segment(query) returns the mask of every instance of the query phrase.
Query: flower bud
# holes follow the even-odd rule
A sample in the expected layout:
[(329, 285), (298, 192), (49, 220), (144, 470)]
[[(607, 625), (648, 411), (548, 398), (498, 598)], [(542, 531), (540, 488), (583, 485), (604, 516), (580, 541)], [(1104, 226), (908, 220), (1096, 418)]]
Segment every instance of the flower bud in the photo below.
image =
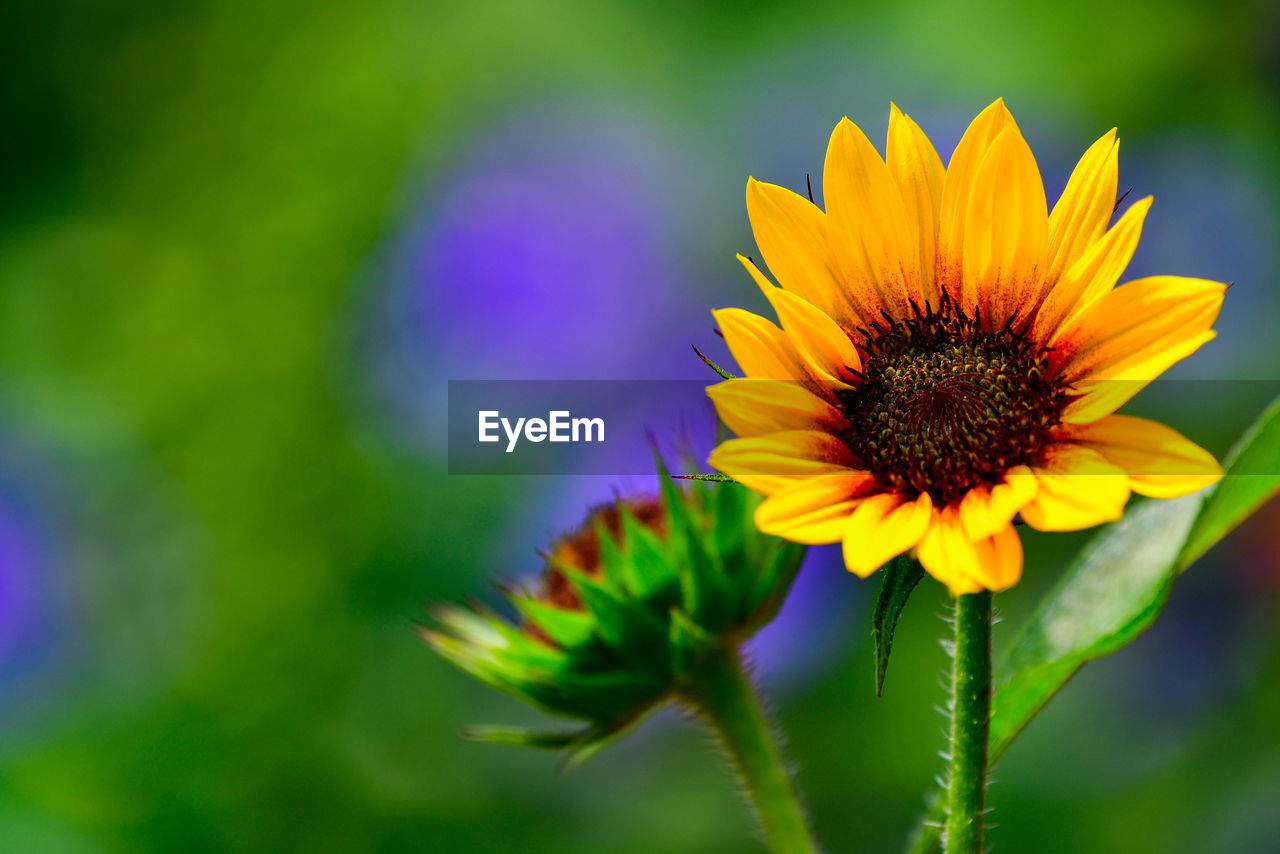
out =
[(692, 481), (682, 490), (660, 466), (661, 495), (625, 497), (591, 511), (583, 525), (552, 544), (542, 575), (531, 588), (504, 591), (518, 618), (510, 620), (481, 607), (437, 607), (424, 637), (437, 652), (471, 674), (552, 713), (587, 721), (584, 730), (551, 735), (499, 728), (473, 729), (470, 734), (478, 739), (569, 750), (580, 761), (683, 688), (708, 652), (740, 643), (773, 618), (793, 580), (805, 548), (759, 532), (751, 521), (759, 499), (738, 484)]

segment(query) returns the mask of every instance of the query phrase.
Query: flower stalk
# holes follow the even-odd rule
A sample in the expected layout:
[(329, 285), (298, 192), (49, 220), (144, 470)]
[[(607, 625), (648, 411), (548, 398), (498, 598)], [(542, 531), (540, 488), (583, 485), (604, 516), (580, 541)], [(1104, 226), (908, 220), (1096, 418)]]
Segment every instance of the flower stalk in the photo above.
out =
[(988, 748), (991, 696), (991, 655), (992, 595), (989, 590), (960, 596), (956, 599), (950, 765), (947, 805), (946, 854), (979, 854), (983, 851), (984, 805), (988, 767)]
[(704, 719), (715, 733), (746, 787), (761, 824), (768, 848), (779, 854), (809, 854), (818, 850), (802, 807), (797, 789), (779, 745), (755, 695), (736, 648), (726, 646), (706, 656), (694, 679), (683, 689), (682, 696)]

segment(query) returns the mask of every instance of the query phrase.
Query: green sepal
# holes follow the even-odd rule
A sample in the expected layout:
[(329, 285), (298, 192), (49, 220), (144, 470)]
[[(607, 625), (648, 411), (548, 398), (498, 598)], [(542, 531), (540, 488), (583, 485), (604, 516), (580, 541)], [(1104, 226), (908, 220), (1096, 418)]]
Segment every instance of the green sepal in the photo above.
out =
[(595, 631), (595, 622), (590, 614), (585, 611), (558, 607), (529, 596), (512, 594), (507, 597), (521, 614), (561, 648), (572, 649), (586, 644), (593, 638)]
[(621, 670), (581, 671), (571, 668), (549, 678), (521, 682), (513, 686), (518, 695), (544, 709), (557, 714), (589, 720), (611, 720), (650, 703), (663, 692), (668, 681), (634, 670)]
[(651, 673), (661, 675), (666, 673), (665, 643), (667, 636), (666, 626), (643, 603), (633, 599), (624, 598), (603, 584), (575, 569), (565, 567), (563, 571), (586, 608), (594, 618), (599, 635), (622, 659)]
[(691, 345), (693, 350), (700, 360), (709, 367), (723, 379), (727, 380), (736, 378), (737, 377), (711, 360), (700, 351), (695, 345)]
[(707, 633), (687, 615), (681, 611), (673, 608), (670, 613), (670, 645), (671, 667), (673, 674), (680, 678), (686, 677), (693, 672), (701, 656), (714, 643), (715, 638)]
[[(746, 488), (736, 484), (726, 485), (701, 492), (711, 492), (712, 535), (715, 552), (723, 557), (737, 556), (742, 552), (747, 538), (746, 530), (751, 521), (744, 512)], [(745, 562), (738, 560), (725, 560), (726, 568), (731, 575), (740, 576), (753, 568)], [(741, 578), (734, 578), (734, 582), (740, 582)]]
[(565, 773), (572, 772), (593, 756), (625, 735), (633, 728), (654, 708), (665, 698), (657, 696), (646, 706), (628, 715), (591, 728), (580, 741), (569, 747), (559, 766), (559, 770)]
[(898, 619), (910, 596), (924, 575), (924, 571), (918, 562), (903, 554), (890, 561), (882, 573), (883, 577), (872, 612), (872, 629), (875, 651), (875, 693), (878, 698), (881, 694)]
[(464, 728), (461, 733), (463, 738), (467, 740), (495, 744), (502, 744), (536, 749), (557, 750), (568, 749), (581, 742), (595, 731), (594, 726), (571, 731), (559, 732), (537, 731), (524, 728), (496, 725), (475, 725)]
[(732, 591), (726, 574), (706, 548), (700, 537), (699, 532), (686, 523), (679, 536), (683, 537), (684, 552), (686, 559), (681, 576), (684, 599), (689, 615), (708, 631), (719, 632), (729, 627), (732, 619), (731, 599)]
[(668, 524), (668, 536), (672, 533), (672, 527), (675, 520), (687, 512), (680, 489), (676, 487), (674, 480), (665, 463), (655, 449), (654, 453), (655, 461), (658, 472), (660, 495), (665, 518)]
[[(593, 522), (593, 529), (595, 534), (600, 565), (600, 576), (614, 593), (625, 595), (635, 592), (636, 582), (632, 575), (630, 564), (625, 558), (614, 536), (603, 522), (597, 519)], [(621, 502), (618, 502), (618, 513), (622, 512)]]
[(558, 667), (541, 668), (522, 666), (496, 654), (493, 649), (470, 646), (466, 641), (439, 631), (425, 629), (422, 634), (431, 647), (446, 660), (490, 686), (523, 699), (548, 711), (559, 714), (581, 715), (586, 707), (582, 701), (568, 699), (558, 686), (562, 675), (566, 673), (568, 658), (562, 657)]
[(794, 581), (807, 550), (804, 545), (777, 540), (776, 552), (766, 568), (757, 579), (751, 600), (750, 626), (754, 630), (768, 623), (775, 617)]
[(422, 639), (438, 654), (455, 666), (489, 684), (503, 687), (492, 674), (494, 658), (488, 648), (478, 647), (447, 633), (428, 628), (420, 631)]
[(428, 615), (430, 621), (459, 639), (480, 647), (491, 647), (506, 642), (516, 630), (500, 621), (492, 619), (486, 611), (451, 605), (440, 605), (432, 608)]
[(689, 501), (683, 499), (663, 461), (655, 454), (659, 476), (662, 501), (666, 517), (667, 535), (671, 540), (673, 550), (684, 558), (679, 567), (681, 588), (686, 611), (703, 627), (717, 632), (727, 627), (730, 616), (728, 582), (716, 566), (699, 534), (697, 520), (693, 519)]
[(635, 586), (632, 592), (638, 596), (648, 598), (659, 596), (669, 593), (673, 587), (678, 588), (678, 573), (674, 570), (668, 549), (658, 534), (638, 521), (631, 512), (627, 511), (622, 514), (622, 532), (625, 549)]
[(593, 725), (575, 730), (560, 732), (537, 731), (516, 727), (481, 725), (464, 728), (461, 735), (467, 740), (545, 750), (560, 751), (564, 753), (559, 766), (561, 771), (568, 772), (574, 770), (590, 758), (621, 737), (641, 720), (650, 709), (646, 708), (637, 713), (606, 723)]
[(456, 607), (442, 607), (434, 609), (430, 616), (442, 631), (437, 633), (429, 628), (423, 633), (434, 647), (441, 639), (446, 638), (459, 645), (461, 653), (471, 657), (493, 659), (499, 655), (517, 660), (528, 665), (555, 667), (561, 662), (564, 653), (537, 640), (499, 616), (474, 604), (471, 609)]

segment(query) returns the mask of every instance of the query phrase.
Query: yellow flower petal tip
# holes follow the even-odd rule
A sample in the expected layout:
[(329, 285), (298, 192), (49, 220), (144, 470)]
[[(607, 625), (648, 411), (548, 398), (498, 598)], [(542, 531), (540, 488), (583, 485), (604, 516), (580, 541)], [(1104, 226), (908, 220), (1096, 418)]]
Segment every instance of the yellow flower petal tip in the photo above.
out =
[(1117, 285), (1138, 242), (1152, 199), (1137, 200), (1112, 224), (1118, 185), (1116, 127), (1101, 135), (1084, 153), (1060, 198), (1050, 207), (1033, 154), (1001, 97), (976, 116), (945, 165), (923, 132), (893, 103), (884, 157), (847, 116), (834, 127), (821, 176), (825, 211), (802, 194), (749, 177), (746, 192), (748, 214), (762, 261), (737, 256), (776, 311), (778, 323), (735, 308), (712, 312), (745, 379), (774, 381), (758, 386), (716, 385), (710, 394), (723, 421), (738, 435), (711, 454), (712, 465), (769, 497), (755, 514), (760, 529), (800, 542), (840, 543), (848, 570), (865, 577), (897, 554), (911, 553), (954, 594), (1009, 588), (1022, 576), (1022, 551), (1014, 521), (1044, 530), (1072, 530), (1119, 519), (1132, 492), (1158, 498), (1188, 494), (1222, 476), (1213, 457), (1166, 426), (1112, 414), (1148, 382), (1211, 338), (1225, 285), (1164, 275)]

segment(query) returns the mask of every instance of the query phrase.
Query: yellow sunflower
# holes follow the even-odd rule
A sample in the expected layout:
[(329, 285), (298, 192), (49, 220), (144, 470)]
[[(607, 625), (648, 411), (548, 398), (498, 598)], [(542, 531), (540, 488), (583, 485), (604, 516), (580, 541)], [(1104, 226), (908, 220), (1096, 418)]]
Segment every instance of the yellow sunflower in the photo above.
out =
[(1115, 286), (1134, 251), (1151, 198), (1139, 199), (1109, 226), (1117, 208), (1117, 142), (1114, 128), (1085, 151), (1051, 213), (1034, 156), (1001, 99), (973, 120), (945, 168), (929, 140), (911, 119), (892, 106), (885, 159), (847, 117), (834, 129), (821, 178), (826, 211), (788, 189), (749, 179), (745, 199), (754, 236), (777, 288), (753, 261), (738, 256), (770, 302), (782, 325), (735, 307), (712, 312), (745, 378), (727, 380), (707, 390), (725, 424), (740, 437), (723, 442), (710, 456), (712, 466), (767, 496), (754, 517), (761, 530), (807, 544), (843, 542), (847, 568), (866, 577), (893, 556), (909, 551), (955, 595), (1008, 588), (1020, 578), (1023, 557), (1015, 519), (1040, 530), (1076, 530), (1119, 518), (1131, 492), (1166, 498), (1193, 492), (1222, 476), (1214, 457), (1167, 426), (1113, 412), (1168, 367), (1211, 339), (1226, 286), (1200, 279), (1156, 275)]

